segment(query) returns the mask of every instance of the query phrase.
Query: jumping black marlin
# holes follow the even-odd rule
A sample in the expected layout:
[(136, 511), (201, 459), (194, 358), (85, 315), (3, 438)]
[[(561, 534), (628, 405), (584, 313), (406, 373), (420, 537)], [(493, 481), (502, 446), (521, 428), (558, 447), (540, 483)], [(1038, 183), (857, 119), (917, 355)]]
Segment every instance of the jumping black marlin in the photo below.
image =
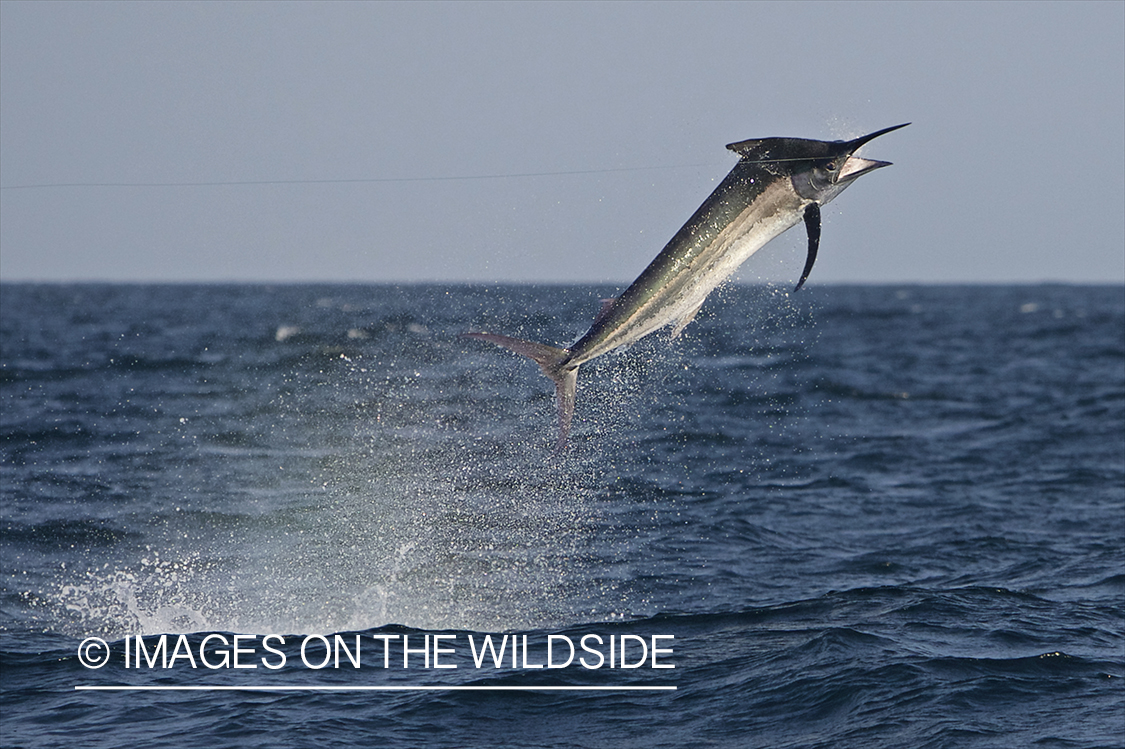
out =
[(820, 206), (827, 204), (861, 175), (891, 164), (853, 155), (865, 142), (905, 126), (908, 122), (849, 141), (825, 141), (791, 138), (771, 138), (740, 141), (726, 146), (741, 157), (732, 170), (638, 278), (618, 297), (607, 302), (587, 333), (567, 349), (485, 332), (465, 334), (493, 343), (533, 359), (556, 384), (559, 421), (558, 452), (565, 446), (573, 415), (578, 369), (583, 363), (630, 344), (665, 326), (674, 325), (671, 336), (676, 337), (693, 319), (709, 294), (757, 250), (803, 219), (808, 235), (807, 259), (795, 292), (806, 282), (815, 261), (820, 240)]

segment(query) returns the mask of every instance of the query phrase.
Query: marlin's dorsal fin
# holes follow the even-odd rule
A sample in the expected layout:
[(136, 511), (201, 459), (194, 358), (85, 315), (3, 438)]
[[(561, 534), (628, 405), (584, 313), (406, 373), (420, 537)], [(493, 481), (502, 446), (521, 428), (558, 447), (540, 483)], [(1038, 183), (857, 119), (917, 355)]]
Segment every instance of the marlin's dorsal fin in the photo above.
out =
[(774, 138), (752, 139), (728, 144), (726, 148), (738, 154), (744, 159), (763, 162), (789, 162), (824, 158), (831, 155), (833, 147), (842, 146), (844, 142), (830, 142), (796, 138), (772, 137)]
[(742, 156), (754, 155), (763, 143), (763, 139), (751, 139), (728, 144), (727, 143), (726, 148)]

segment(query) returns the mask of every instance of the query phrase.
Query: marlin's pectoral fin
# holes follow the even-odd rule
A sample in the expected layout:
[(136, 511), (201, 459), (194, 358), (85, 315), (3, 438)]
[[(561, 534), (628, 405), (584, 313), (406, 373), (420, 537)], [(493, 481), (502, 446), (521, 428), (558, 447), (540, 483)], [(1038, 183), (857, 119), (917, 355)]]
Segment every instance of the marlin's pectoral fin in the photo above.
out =
[(808, 248), (806, 262), (800, 279), (794, 290), (795, 293), (803, 286), (809, 275), (816, 260), (819, 244), (821, 229), (821, 215), (818, 202), (811, 202), (804, 212), (804, 220), (808, 237)]

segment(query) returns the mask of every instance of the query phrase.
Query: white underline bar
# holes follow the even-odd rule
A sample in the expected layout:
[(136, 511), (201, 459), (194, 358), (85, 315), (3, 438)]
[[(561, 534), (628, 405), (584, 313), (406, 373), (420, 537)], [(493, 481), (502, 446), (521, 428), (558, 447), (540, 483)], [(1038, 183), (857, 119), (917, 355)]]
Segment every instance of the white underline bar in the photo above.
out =
[(104, 686), (86, 685), (75, 685), (75, 691), (288, 691), (471, 691), (668, 691), (675, 691), (677, 686), (536, 686), (530, 685), (508, 686), (439, 686), (433, 685), (411, 686), (287, 686), (262, 685), (256, 686), (208, 686), (204, 685), (186, 686), (139, 686), (117, 685)]

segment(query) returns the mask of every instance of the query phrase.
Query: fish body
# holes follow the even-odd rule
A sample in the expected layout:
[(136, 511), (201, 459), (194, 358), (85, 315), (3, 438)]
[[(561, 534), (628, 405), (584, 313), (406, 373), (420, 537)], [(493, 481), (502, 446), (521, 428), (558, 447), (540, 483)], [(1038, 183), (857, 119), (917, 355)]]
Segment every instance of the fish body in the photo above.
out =
[(585, 362), (632, 343), (670, 324), (675, 337), (691, 322), (711, 291), (765, 244), (803, 220), (809, 238), (807, 261), (796, 290), (802, 287), (815, 261), (820, 239), (820, 207), (833, 199), (859, 176), (890, 164), (853, 155), (867, 141), (906, 125), (899, 125), (850, 141), (824, 141), (790, 138), (769, 138), (743, 141), (726, 146), (742, 158), (645, 270), (621, 295), (607, 303), (586, 334), (571, 346), (563, 348), (485, 332), (465, 334), (501, 346), (533, 359), (556, 384), (559, 418), (558, 452), (565, 446), (573, 415), (578, 368)]

